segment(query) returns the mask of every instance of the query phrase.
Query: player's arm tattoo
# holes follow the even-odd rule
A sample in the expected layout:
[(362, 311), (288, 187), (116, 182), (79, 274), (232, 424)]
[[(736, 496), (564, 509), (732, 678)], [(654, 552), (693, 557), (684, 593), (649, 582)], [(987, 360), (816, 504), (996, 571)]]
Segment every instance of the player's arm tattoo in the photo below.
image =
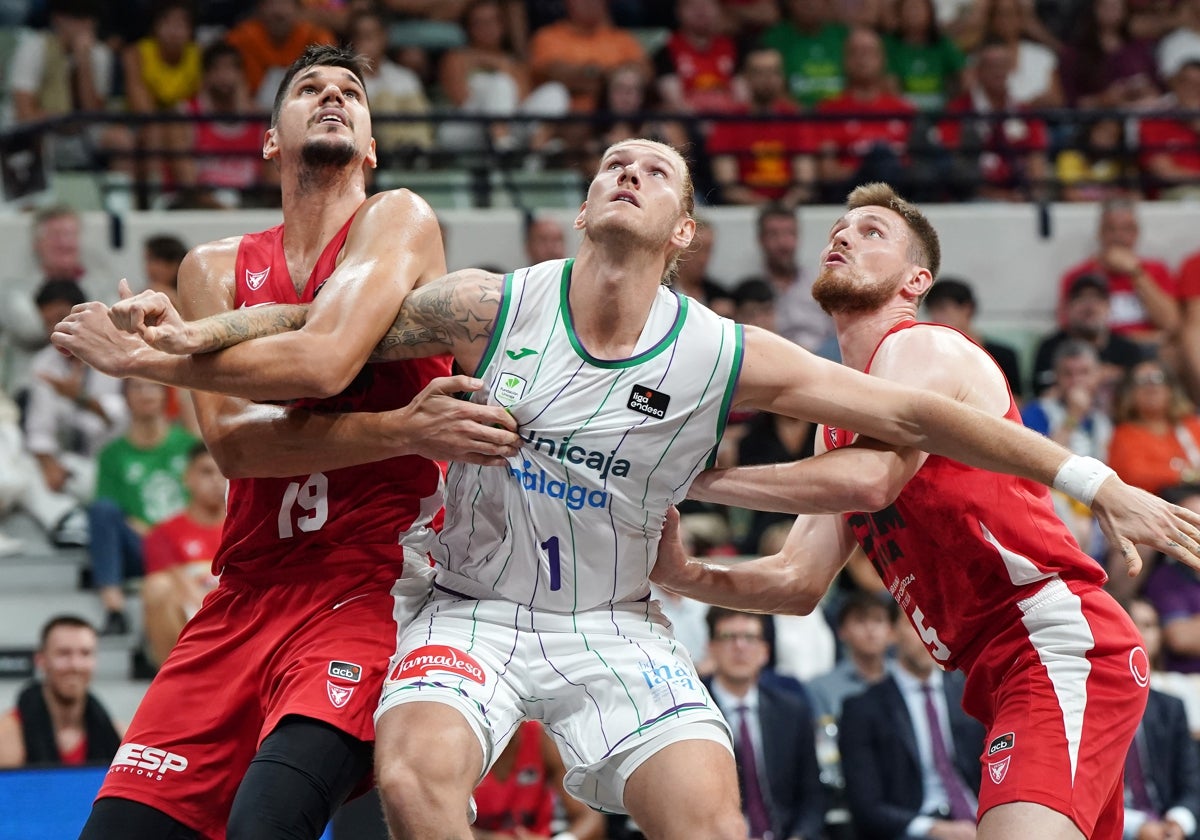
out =
[(394, 323), (372, 354), (371, 361), (384, 361), (428, 356), (446, 352), (468, 352), (473, 348), (481, 352), (490, 340), (502, 297), (503, 276), (473, 269), (453, 273), (411, 292), (404, 301)]
[(308, 304), (273, 304), (266, 306), (236, 309), (215, 314), (192, 323), (193, 334), (191, 340), (194, 353), (214, 352), (253, 339), (300, 329), (305, 323), (308, 308)]

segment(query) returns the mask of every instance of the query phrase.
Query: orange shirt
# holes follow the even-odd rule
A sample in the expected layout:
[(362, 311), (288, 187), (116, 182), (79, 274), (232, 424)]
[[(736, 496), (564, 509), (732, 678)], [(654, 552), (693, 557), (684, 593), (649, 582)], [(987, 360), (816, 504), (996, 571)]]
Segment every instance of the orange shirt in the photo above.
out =
[[(1126, 483), (1157, 494), (1162, 490), (1185, 481), (1184, 472), (1200, 474), (1200, 464), (1191, 464), (1186, 451), (1173, 430), (1163, 435), (1154, 434), (1141, 425), (1133, 422), (1126, 422), (1116, 425), (1110, 444), (1108, 463)], [(1182, 424), (1195, 440), (1200, 449), (1200, 418), (1193, 416), (1183, 419)]]
[[(565, 20), (539, 28), (531, 40), (529, 64), (535, 77), (543, 79), (546, 66), (559, 62), (577, 66), (595, 66), (606, 73), (619, 66), (630, 63), (643, 64), (648, 60), (639, 40), (627, 32), (613, 26), (603, 26), (591, 33), (584, 33)], [(576, 112), (591, 110), (596, 104), (591, 97), (572, 95), (571, 108)]]
[(336, 38), (329, 30), (304, 21), (297, 23), (284, 43), (276, 43), (270, 38), (261, 22), (256, 19), (249, 19), (236, 26), (227, 33), (226, 40), (240, 52), (243, 59), (245, 76), (252, 94), (257, 91), (267, 71), (273, 67), (286, 67), (301, 56), (308, 44), (336, 44)]

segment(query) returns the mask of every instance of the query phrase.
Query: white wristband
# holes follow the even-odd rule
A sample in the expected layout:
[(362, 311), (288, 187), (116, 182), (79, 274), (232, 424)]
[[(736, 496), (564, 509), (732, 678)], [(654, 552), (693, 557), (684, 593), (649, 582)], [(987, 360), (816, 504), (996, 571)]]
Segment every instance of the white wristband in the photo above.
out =
[(1053, 488), (1090, 507), (1099, 488), (1108, 477), (1115, 475), (1115, 471), (1096, 458), (1076, 455), (1071, 455), (1060, 467), (1053, 481)]
[(577, 835), (576, 835), (570, 831), (563, 831), (556, 834), (551, 837), (551, 840), (578, 840)]

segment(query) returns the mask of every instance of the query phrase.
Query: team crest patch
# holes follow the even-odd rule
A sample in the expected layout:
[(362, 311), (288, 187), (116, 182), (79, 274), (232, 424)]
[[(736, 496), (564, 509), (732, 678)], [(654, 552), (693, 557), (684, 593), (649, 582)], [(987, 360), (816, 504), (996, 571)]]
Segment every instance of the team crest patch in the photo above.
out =
[(246, 283), (250, 290), (257, 290), (265, 283), (270, 271), (270, 265), (265, 269), (258, 272), (253, 272), (246, 268)]
[(362, 669), (360, 665), (342, 661), (330, 661), (328, 668), (328, 676), (352, 682), (359, 682), (361, 678)]
[(470, 680), (482, 685), (487, 681), (484, 670), (474, 658), (464, 652), (446, 645), (426, 645), (407, 654), (389, 675), (389, 681), (417, 678), (436, 673), (456, 676)]
[(996, 784), (1000, 784), (1004, 779), (1008, 770), (1012, 756), (1008, 756), (997, 762), (988, 762), (988, 769), (991, 780)]
[(354, 687), (339, 686), (327, 681), (327, 693), (330, 701), (335, 708), (343, 708), (349, 700), (354, 691)]
[(635, 385), (632, 389), (627, 407), (638, 412), (657, 419), (664, 419), (670, 400), (670, 396), (664, 393), (642, 385)]
[(1010, 732), (1002, 735), (996, 738), (990, 743), (987, 755), (991, 756), (998, 752), (1012, 749), (1015, 744), (1015, 733)]
[(496, 399), (501, 405), (510, 405), (521, 399), (524, 395), (528, 384), (526, 380), (520, 376), (504, 371), (497, 379), (493, 392)]

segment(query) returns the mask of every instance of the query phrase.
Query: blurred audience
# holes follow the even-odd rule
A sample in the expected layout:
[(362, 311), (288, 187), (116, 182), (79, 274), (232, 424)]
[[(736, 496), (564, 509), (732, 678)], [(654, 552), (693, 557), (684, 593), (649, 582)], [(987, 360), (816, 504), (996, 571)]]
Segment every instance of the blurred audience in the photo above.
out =
[(791, 209), (814, 197), (816, 174), (814, 164), (815, 138), (812, 126), (795, 119), (801, 111), (786, 94), (782, 59), (777, 49), (757, 48), (746, 52), (741, 71), (748, 91), (748, 103), (731, 107), (731, 112), (745, 118), (721, 121), (714, 124), (707, 143), (714, 178), (723, 204), (758, 205), (774, 202)]
[(763, 34), (760, 44), (778, 51), (782, 57), (787, 89), (792, 98), (802, 105), (810, 107), (841, 93), (845, 85), (843, 52), (849, 28), (835, 19), (830, 0), (782, 0), (783, 18)]
[(1123, 122), (1115, 117), (1100, 117), (1081, 120), (1069, 145), (1060, 150), (1055, 159), (1055, 173), (1062, 200), (1097, 202), (1118, 195), (1135, 191), (1139, 178), (1136, 168), (1126, 148)]
[(920, 111), (938, 111), (957, 94), (961, 84), (961, 76), (966, 64), (966, 58), (958, 47), (941, 29), (937, 20), (933, 0), (896, 0), (896, 27), (894, 33), (887, 34), (885, 41), (889, 73), (898, 81), (900, 94)]
[(1172, 110), (1193, 111), (1200, 110), (1200, 50), (1166, 75), (1169, 93), (1161, 102), (1160, 110), (1168, 113), (1157, 113), (1140, 121), (1139, 142), (1141, 153), (1141, 164), (1147, 180), (1149, 196), (1159, 198), (1194, 198), (1200, 194), (1200, 129), (1193, 118), (1169, 115)]
[(182, 480), (188, 499), (185, 509), (149, 529), (143, 542), (144, 578), (141, 589), (146, 656), (154, 667), (161, 666), (176, 642), (183, 627), (198, 610), (204, 598), (217, 584), (218, 580), (212, 573), (212, 563), (219, 546), (226, 510), (227, 481), (203, 443), (196, 443), (190, 451)]
[(678, 292), (698, 301), (724, 317), (734, 317), (736, 304), (730, 291), (708, 273), (716, 235), (715, 227), (702, 216), (698, 216), (692, 242), (678, 262), (676, 275), (672, 283), (673, 288)]
[(893, 617), (897, 610), (895, 603), (887, 593), (872, 593), (851, 591), (843, 599), (838, 609), (835, 631), (840, 647), (839, 661), (830, 672), (813, 678), (805, 687), (813, 706), (814, 718), (819, 720), (827, 716), (834, 721), (840, 721), (845, 700), (862, 693), (866, 688), (881, 681), (892, 667), (888, 654), (894, 640)]
[(1097, 108), (1136, 107), (1148, 104), (1161, 94), (1152, 42), (1134, 37), (1130, 30), (1130, 8), (1126, 0), (1096, 0), (1082, 5), (1083, 19), (1074, 37), (1063, 50), (1060, 68), (1065, 101), (1069, 106), (1081, 108)]
[(974, 838), (982, 771), (980, 757), (987, 733), (984, 727), (961, 709), (964, 681), (961, 672), (942, 672), (905, 614), (898, 612), (893, 623), (896, 645), (896, 664), (879, 683), (846, 700), (839, 729), (839, 743), (851, 818), (861, 840), (893, 840), (924, 837)]
[[(387, 33), (385, 18), (374, 10), (357, 11), (349, 17), (346, 26), (347, 41), (350, 47), (369, 60), (363, 79), (373, 115), (418, 116), (429, 114), (430, 106), (421, 81), (413, 71), (392, 61), (387, 53)], [(385, 166), (392, 156), (413, 150), (428, 150), (433, 144), (433, 125), (422, 121), (386, 121), (377, 118), (372, 125), (378, 151)]]
[[(1163, 632), (1163, 670), (1191, 674), (1200, 673), (1200, 573), (1163, 554), (1146, 577), (1142, 593), (1158, 612)], [(1185, 484), (1163, 490), (1162, 497), (1194, 512), (1200, 512), (1200, 484)]]
[(41, 629), (39, 646), (33, 660), (41, 677), (28, 683), (18, 694), (15, 708), (0, 718), (0, 767), (45, 766), (75, 766), (89, 764), (106, 764), (114, 758), (125, 730), (124, 723), (113, 719), (103, 705), (90, 691), (96, 666), (97, 634), (89, 622), (77, 616), (62, 614), (50, 618)]
[(1158, 612), (1153, 603), (1143, 596), (1137, 595), (1124, 600), (1125, 607), (1142, 637), (1150, 665), (1150, 685), (1155, 689), (1178, 698), (1183, 702), (1192, 739), (1200, 738), (1200, 674), (1188, 674), (1163, 669), (1162, 630)]
[(756, 218), (756, 235), (763, 275), (769, 280), (776, 293), (776, 333), (813, 352), (822, 351), (832, 341), (833, 333), (832, 321), (812, 298), (811, 291), (816, 274), (803, 271), (799, 263), (800, 223), (797, 212), (779, 204), (767, 204), (760, 209)]
[(1110, 447), (1108, 463), (1125, 482), (1156, 494), (1171, 486), (1186, 483), (1200, 483), (1200, 418), (1173, 371), (1158, 359), (1146, 359), (1127, 371), (1117, 391), (1114, 409), (1115, 426)]
[(524, 246), (527, 264), (533, 265), (550, 260), (566, 258), (566, 234), (562, 225), (556, 220), (548, 216), (529, 214), (524, 221)]
[(725, 33), (720, 0), (677, 0), (674, 5), (679, 26), (653, 56), (659, 98), (665, 108), (681, 114), (731, 112), (747, 98), (743, 82), (737, 73), (739, 63), (737, 46), (733, 38)]
[(824, 828), (825, 806), (817, 762), (811, 709), (802, 694), (787, 691), (762, 678), (769, 657), (765, 632), (766, 616), (713, 607), (708, 610), (709, 642), (714, 671), (704, 681), (732, 730), (742, 803), (750, 838), (820, 838)]
[(270, 111), (279, 84), (287, 67), (302, 54), (309, 44), (335, 44), (336, 39), (333, 33), (306, 20), (302, 13), (300, 0), (255, 0), (253, 13), (227, 32), (226, 41), (237, 49), (242, 57), (243, 69), (251, 97), (261, 111)]
[(1033, 108), (1048, 108), (1059, 107), (1064, 103), (1055, 44), (1046, 44), (1052, 37), (1036, 18), (1032, 4), (1026, 0), (980, 0), (984, 7), (982, 33), (970, 48), (995, 40), (1004, 45), (1009, 55), (1013, 70), (1009, 78), (1009, 94), (1013, 103)]

